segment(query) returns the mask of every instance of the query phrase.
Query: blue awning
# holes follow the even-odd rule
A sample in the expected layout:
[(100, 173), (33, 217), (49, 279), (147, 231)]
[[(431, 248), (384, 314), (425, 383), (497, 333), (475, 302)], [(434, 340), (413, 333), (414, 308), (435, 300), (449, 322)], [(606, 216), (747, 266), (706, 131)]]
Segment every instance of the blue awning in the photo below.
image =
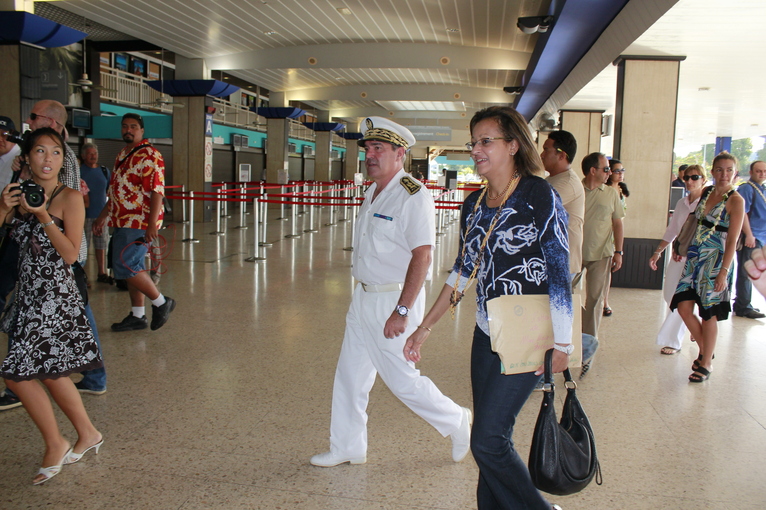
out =
[(22, 11), (1, 11), (0, 16), (0, 43), (18, 43), (23, 42), (47, 48), (63, 47), (79, 41), (85, 38), (87, 34), (33, 14)]
[(340, 134), (338, 135), (347, 140), (358, 140), (364, 137), (362, 133), (354, 132), (345, 132), (343, 133), (338, 133)]
[(345, 124), (341, 123), (329, 122), (306, 122), (308, 123), (303, 123), (303, 125), (315, 131), (324, 132), (334, 131), (335, 132), (339, 131), (345, 128)]
[(306, 112), (300, 108), (290, 107), (252, 107), (250, 110), (266, 118), (291, 118), (296, 119), (306, 114)]
[(220, 98), (228, 96), (237, 92), (241, 88), (218, 80), (209, 79), (211, 80), (196, 79), (194, 80), (159, 80), (147, 81), (146, 84), (155, 90), (163, 92), (171, 96), (211, 96)]

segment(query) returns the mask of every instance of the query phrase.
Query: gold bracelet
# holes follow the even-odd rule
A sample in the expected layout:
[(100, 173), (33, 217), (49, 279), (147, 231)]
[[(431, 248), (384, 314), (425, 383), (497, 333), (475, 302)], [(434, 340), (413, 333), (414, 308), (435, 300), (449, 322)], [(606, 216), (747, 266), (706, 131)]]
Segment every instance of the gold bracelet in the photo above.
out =
[(431, 332), (431, 328), (429, 328), (425, 326), (420, 325), (418, 326), (417, 327), (417, 328), (424, 329), (430, 332)]

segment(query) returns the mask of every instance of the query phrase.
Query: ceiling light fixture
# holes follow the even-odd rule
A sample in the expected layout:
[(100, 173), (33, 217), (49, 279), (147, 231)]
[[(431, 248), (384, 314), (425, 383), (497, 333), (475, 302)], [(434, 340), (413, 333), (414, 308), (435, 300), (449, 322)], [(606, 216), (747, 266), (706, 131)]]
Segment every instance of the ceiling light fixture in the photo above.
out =
[(458, 28), (449, 27), (445, 29), (447, 30), (445, 31), (452, 33), (459, 33), (460, 31), (460, 29)]
[(337, 10), (340, 14), (345, 15), (351, 15), (352, 13), (350, 9), (346, 7), (339, 7), (341, 8), (337, 8)]
[(517, 26), (524, 34), (531, 34), (539, 32), (543, 33), (547, 32), (552, 25), (554, 20), (554, 16), (535, 16), (531, 17), (520, 17), (517, 21)]
[(523, 90), (524, 86), (508, 86), (503, 88), (503, 91), (509, 94), (515, 95), (520, 94)]
[(276, 31), (270, 30), (272, 31), (268, 31), (264, 32), (264, 35), (271, 36), (276, 35), (277, 33)]

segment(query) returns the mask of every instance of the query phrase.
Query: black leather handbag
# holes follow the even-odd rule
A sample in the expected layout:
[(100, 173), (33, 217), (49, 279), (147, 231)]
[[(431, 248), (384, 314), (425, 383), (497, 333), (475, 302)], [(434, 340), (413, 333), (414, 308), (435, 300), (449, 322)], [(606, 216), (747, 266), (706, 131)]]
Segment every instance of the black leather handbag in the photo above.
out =
[(580, 491), (588, 485), (595, 476), (598, 486), (602, 483), (594, 436), (590, 423), (576, 395), (576, 384), (572, 379), (568, 368), (563, 374), (566, 380), (567, 394), (562, 412), (562, 419), (558, 423), (554, 407), (555, 397), (552, 369), (552, 348), (546, 352), (545, 361), (544, 392), (542, 404), (535, 428), (529, 458), (528, 466), (533, 483), (539, 490), (556, 495), (569, 495)]

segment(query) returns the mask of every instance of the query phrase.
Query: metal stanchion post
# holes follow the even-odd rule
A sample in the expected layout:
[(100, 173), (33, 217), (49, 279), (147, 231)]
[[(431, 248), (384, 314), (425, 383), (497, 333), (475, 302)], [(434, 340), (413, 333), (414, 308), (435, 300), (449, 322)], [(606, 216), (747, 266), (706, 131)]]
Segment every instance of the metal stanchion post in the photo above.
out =
[(252, 262), (261, 261), (266, 260), (265, 253), (259, 240), (260, 235), (259, 226), (259, 212), (260, 208), (257, 196), (253, 201), (254, 227), (254, 239), (253, 256), (245, 259), (245, 261)]
[(441, 236), (445, 235), (444, 228), (444, 209), (438, 209), (438, 217), (437, 230), (436, 234), (437, 236)]
[(335, 191), (334, 186), (330, 188), (329, 196), (329, 201), (330, 205), (329, 206), (329, 222), (324, 224), (326, 226), (332, 226), (336, 224), (335, 218), (335, 214), (334, 201), (333, 199), (335, 195)]
[[(182, 198), (182, 223), (185, 223), (184, 224), (188, 222), (187, 213), (187, 207), (186, 200)], [(185, 198), (185, 185), (181, 185), (181, 193)]]
[[(285, 213), (285, 207), (284, 200), (281, 200), (280, 209), (280, 215), (277, 219), (277, 220), (284, 221), (288, 220)], [(284, 195), (285, 193), (285, 186), (281, 186), (280, 189), (280, 195)], [(284, 198), (283, 196), (282, 199)]]
[(241, 185), (241, 190), (240, 197), (243, 201), (240, 201), (240, 224), (234, 228), (239, 229), (243, 229), (243, 230), (248, 228), (246, 223), (245, 214), (245, 196), (244, 185), (245, 184)]
[(218, 200), (216, 202), (216, 230), (209, 235), (225, 235), (225, 232), (221, 230), (221, 221), (222, 209), (221, 205), (222, 203), (221, 198), (223, 198), (219, 192), (218, 196)]
[[(307, 189), (308, 185), (304, 181), (304, 184), (300, 187), (301, 193), (302, 191), (302, 196), (305, 196), (306, 194)], [(305, 204), (300, 206), (300, 211), (297, 213), (300, 215), (304, 215), (306, 212), (306, 206)]]
[[(273, 243), (266, 242), (267, 232), (267, 223), (268, 207), (268, 203), (264, 202), (260, 202), (261, 211), (260, 216), (261, 221), (260, 222), (262, 226), (261, 233), (261, 237), (259, 245), (264, 247), (268, 246), (272, 246)], [(261, 195), (262, 199), (264, 197), (263, 192)]]
[(191, 218), (189, 230), (189, 238), (184, 239), (183, 242), (195, 243), (199, 243), (199, 239), (195, 239), (194, 236), (194, 195), (193, 191), (189, 191), (189, 195), (191, 203), (190, 206), (190, 212)]
[[(231, 216), (228, 211), (228, 202), (224, 200), (223, 207), (223, 213), (222, 217), (227, 218), (231, 217)], [(229, 194), (227, 192), (228, 189), (226, 183), (222, 183), (221, 191), (223, 194), (223, 198), (228, 198)]]
[(291, 206), (291, 223), (292, 221), (291, 230), (291, 234), (286, 235), (285, 238), (292, 239), (301, 237), (302, 234), (297, 234), (297, 203), (296, 205), (297, 198), (301, 195), (296, 195), (294, 191), (292, 194), (293, 200)]
[(307, 198), (310, 202), (309, 209), (309, 228), (304, 230), (305, 233), (313, 233), (318, 231), (314, 227), (314, 219), (316, 206), (315, 203), (315, 192), (312, 192), (310, 198), (307, 194)]
[(351, 207), (352, 215), (350, 219), (351, 223), (351, 228), (352, 236), (351, 241), (351, 245), (342, 249), (345, 251), (354, 251), (353, 245), (354, 245), (355, 230), (356, 218), (357, 216), (356, 211), (356, 207)]

